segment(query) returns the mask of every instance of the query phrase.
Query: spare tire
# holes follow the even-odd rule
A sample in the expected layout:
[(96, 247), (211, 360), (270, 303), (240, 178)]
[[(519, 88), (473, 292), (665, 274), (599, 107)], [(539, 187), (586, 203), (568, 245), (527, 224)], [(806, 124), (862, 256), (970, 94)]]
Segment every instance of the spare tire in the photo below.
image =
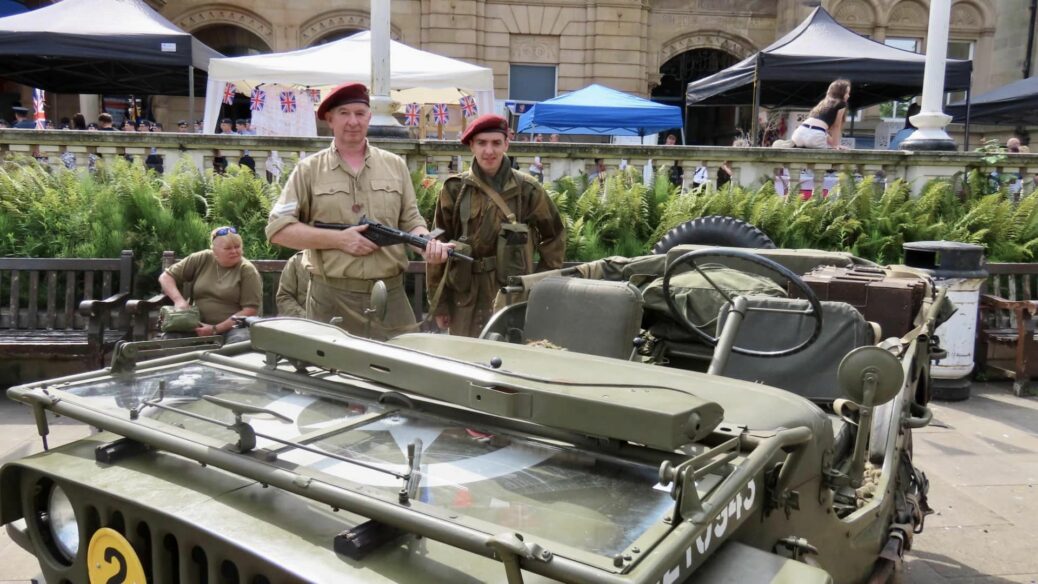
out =
[(761, 230), (742, 220), (726, 216), (707, 216), (688, 221), (669, 230), (652, 249), (653, 254), (663, 254), (677, 245), (688, 244), (714, 245), (728, 247), (772, 249), (776, 248), (774, 242)]

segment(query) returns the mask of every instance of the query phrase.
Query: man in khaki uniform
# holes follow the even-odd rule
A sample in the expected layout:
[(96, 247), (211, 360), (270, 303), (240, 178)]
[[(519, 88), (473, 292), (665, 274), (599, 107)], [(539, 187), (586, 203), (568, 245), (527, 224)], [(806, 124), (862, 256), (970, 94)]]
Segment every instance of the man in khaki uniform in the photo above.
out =
[(495, 296), (508, 277), (530, 273), (533, 268), (533, 249), (541, 255), (538, 271), (562, 268), (565, 249), (565, 232), (558, 210), (535, 177), (515, 170), (507, 156), (509, 128), (504, 117), (486, 113), (473, 121), (460, 139), (473, 152), (473, 162), (470, 170), (446, 180), (440, 194), (435, 213), (435, 226), (444, 230), (447, 238), (457, 241), (457, 248), (464, 253), (470, 248), (475, 262), (465, 263), (452, 260), (445, 269), (440, 265), (428, 265), (428, 288), (437, 325), (455, 335), (477, 337), (492, 314)]
[(310, 279), (310, 274), (303, 265), (303, 258), (304, 252), (301, 251), (292, 256), (286, 263), (280, 277), (276, 297), (277, 315), (282, 316), (290, 316), (302, 318), (307, 317), (305, 308)]
[[(388, 310), (384, 320), (372, 326), (372, 338), (384, 339), (417, 329), (415, 317), (403, 288), (403, 275), (409, 262), (402, 245), (379, 247), (362, 235), (367, 226), (355, 226), (345, 230), (329, 230), (312, 227), (313, 222), (357, 224), (362, 217), (418, 235), (426, 235), (428, 231), (419, 211), (408, 168), (401, 157), (367, 144), (367, 131), (371, 116), (367, 87), (358, 82), (338, 86), (320, 104), (317, 115), (328, 123), (334, 137), (331, 147), (299, 161), (270, 214), (265, 234), (272, 243), (304, 251), (303, 264), (312, 276), (305, 310), (308, 318), (324, 322), (341, 316), (340, 326), (352, 334), (364, 334), (366, 319), (363, 312), (370, 304), (370, 291), (376, 282), (384, 280), (389, 292)], [(429, 264), (446, 262), (448, 246), (433, 240), (421, 253)]]

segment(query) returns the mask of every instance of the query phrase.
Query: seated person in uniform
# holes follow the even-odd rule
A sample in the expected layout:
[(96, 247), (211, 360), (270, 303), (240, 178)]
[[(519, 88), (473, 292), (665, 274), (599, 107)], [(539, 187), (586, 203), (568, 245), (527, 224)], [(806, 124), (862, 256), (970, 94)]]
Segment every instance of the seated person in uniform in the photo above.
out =
[[(211, 232), (211, 249), (194, 253), (176, 263), (160, 275), (159, 282), (163, 293), (171, 299), (177, 308), (184, 309), (195, 303), (200, 313), (201, 322), (194, 332), (197, 336), (223, 335), (225, 344), (249, 339), (248, 329), (235, 327), (233, 316), (249, 317), (257, 315), (262, 302), (262, 282), (258, 270), (242, 254), (242, 240), (234, 227), (220, 227)], [(176, 333), (165, 333), (172, 337)]]
[(304, 252), (300, 251), (294, 255), (287, 261), (280, 278), (279, 285), (276, 295), (277, 312), (278, 316), (292, 316), (302, 318), (306, 318), (306, 302), (310, 280), (310, 273), (302, 264)]

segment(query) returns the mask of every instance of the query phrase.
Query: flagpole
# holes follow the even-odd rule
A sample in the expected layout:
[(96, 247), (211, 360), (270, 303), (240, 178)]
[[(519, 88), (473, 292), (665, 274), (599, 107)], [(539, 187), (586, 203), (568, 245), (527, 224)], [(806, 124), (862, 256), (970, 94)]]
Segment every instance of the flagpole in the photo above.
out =
[(193, 128), (195, 117), (195, 97), (194, 74), (194, 69), (193, 65), (188, 65), (188, 78), (189, 100), (189, 124), (193, 124), (189, 127)]
[(390, 0), (370, 0), (370, 18), (371, 26), (370, 35), (371, 77), (370, 100), (372, 112), (368, 135), (372, 137), (395, 138), (407, 139), (408, 133), (392, 115), (390, 92), (391, 84), (391, 48), (390, 37), (391, 7)]
[(901, 149), (919, 151), (956, 151), (956, 144), (944, 129), (953, 118), (943, 112), (947, 47), (949, 31), (951, 0), (931, 0), (930, 4), (921, 112), (909, 119), (918, 128), (902, 142)]

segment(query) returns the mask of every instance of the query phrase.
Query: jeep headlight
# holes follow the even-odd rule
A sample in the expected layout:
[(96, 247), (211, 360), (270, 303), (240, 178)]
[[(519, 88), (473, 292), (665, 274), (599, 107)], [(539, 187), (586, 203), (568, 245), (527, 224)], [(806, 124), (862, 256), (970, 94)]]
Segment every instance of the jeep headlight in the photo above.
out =
[(80, 542), (78, 522), (71, 502), (63, 490), (59, 486), (55, 485), (51, 488), (46, 507), (47, 518), (46, 522), (54, 542), (59, 552), (63, 555), (65, 560), (72, 561), (76, 557)]

